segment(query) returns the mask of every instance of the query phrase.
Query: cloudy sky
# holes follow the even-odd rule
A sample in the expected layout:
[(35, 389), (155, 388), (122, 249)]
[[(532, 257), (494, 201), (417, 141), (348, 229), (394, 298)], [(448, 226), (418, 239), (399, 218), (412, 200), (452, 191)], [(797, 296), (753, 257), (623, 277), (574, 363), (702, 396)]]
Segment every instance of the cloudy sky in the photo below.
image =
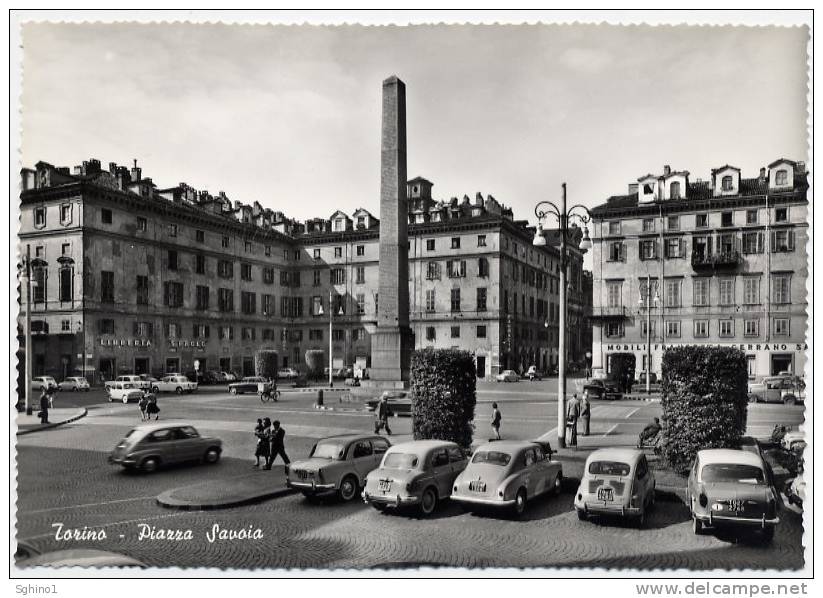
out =
[(408, 172), (433, 180), (436, 198), (490, 193), (515, 209), (516, 217), (533, 219), (533, 204), (542, 199), (557, 199), (562, 181), (568, 182), (569, 201), (595, 206), (643, 174), (661, 172), (664, 163), (707, 179), (711, 168), (730, 162), (749, 176), (779, 156), (806, 160), (806, 28), (557, 26), (309, 27), (190, 25), (70, 25), (28, 24), (23, 28), (23, 164), (29, 166), (41, 160), (70, 167), (91, 157), (129, 165), (134, 157), (160, 187), (185, 183), (248, 203), (255, 201), (301, 219), (364, 207), (377, 213), (379, 202), (380, 81), (394, 73), (407, 84)]

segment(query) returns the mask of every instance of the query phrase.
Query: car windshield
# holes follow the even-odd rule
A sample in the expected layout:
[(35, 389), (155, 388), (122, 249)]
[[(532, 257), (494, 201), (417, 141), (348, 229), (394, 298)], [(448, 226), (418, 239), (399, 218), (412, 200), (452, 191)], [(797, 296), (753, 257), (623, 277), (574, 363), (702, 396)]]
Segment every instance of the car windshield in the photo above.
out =
[(472, 463), (486, 463), (494, 465), (503, 466), (508, 465), (511, 460), (511, 455), (497, 451), (477, 451), (472, 459)]
[(629, 475), (631, 468), (629, 464), (621, 462), (611, 461), (594, 461), (589, 464), (588, 473), (596, 475), (617, 476), (624, 477)]
[(383, 462), (383, 467), (388, 468), (406, 469), (415, 468), (419, 461), (417, 455), (397, 452), (393, 452), (386, 455)]
[(346, 448), (342, 444), (331, 442), (320, 442), (314, 448), (310, 456), (314, 458), (318, 458), (334, 460), (342, 459)]
[(708, 483), (717, 483), (728, 482), (750, 484), (760, 484), (764, 482), (764, 476), (763, 471), (760, 467), (742, 464), (733, 464), (724, 463), (720, 464), (711, 464), (705, 465), (702, 469), (702, 481)]

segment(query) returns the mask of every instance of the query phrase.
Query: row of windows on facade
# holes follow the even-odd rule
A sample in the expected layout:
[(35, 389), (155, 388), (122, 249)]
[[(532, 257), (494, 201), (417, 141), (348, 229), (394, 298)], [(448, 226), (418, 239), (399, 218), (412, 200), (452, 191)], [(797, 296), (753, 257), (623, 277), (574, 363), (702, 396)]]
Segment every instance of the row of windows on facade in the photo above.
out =
[[(428, 341), (435, 341), (437, 337), (436, 327), (432, 326), (427, 326), (425, 332), (425, 339)], [(475, 334), (476, 338), (481, 339), (487, 338), (487, 327), (484, 325), (477, 325), (475, 328)], [(457, 325), (449, 326), (450, 330), (450, 338), (454, 339), (461, 338), (461, 326)]]
[[(681, 184), (679, 181), (670, 182), (669, 189), (669, 198), (673, 200), (682, 199)], [(788, 170), (782, 169), (775, 172), (775, 187), (788, 186)], [(721, 190), (725, 192), (731, 192), (735, 190), (734, 183), (734, 177), (730, 175), (726, 175), (721, 178)], [(653, 192), (652, 185), (644, 185), (644, 192), (648, 194)]]
[[(678, 215), (671, 215), (663, 218), (664, 230), (669, 231), (680, 231), (686, 217)], [(784, 207), (774, 208), (774, 223), (789, 223), (789, 207)], [(694, 217), (694, 228), (709, 228), (709, 213), (696, 213)], [(734, 227), (734, 211), (729, 211), (721, 212), (721, 227)], [(759, 210), (755, 209), (746, 210), (746, 225), (759, 225)], [(655, 232), (658, 218), (643, 218), (642, 223), (642, 232)], [(622, 222), (618, 220), (608, 222), (607, 229), (610, 236), (622, 234)]]
[[(791, 274), (772, 274), (771, 279), (771, 302), (775, 304), (787, 304), (791, 302)], [(711, 277), (697, 277), (692, 279), (692, 305), (696, 307), (711, 306)], [(743, 284), (743, 305), (759, 305), (761, 301), (761, 276), (757, 275), (741, 276)], [(735, 294), (736, 284), (736, 277), (719, 277), (716, 282), (718, 305), (725, 306), (737, 305)], [(681, 307), (682, 283), (680, 279), (664, 280), (663, 302), (665, 307)], [(607, 305), (610, 309), (623, 307), (623, 281), (606, 281)], [(655, 297), (659, 295), (658, 282), (654, 279), (651, 283), (651, 293), (645, 280), (639, 284), (639, 295), (645, 303), (647, 297)]]
[[(154, 338), (154, 326), (152, 322), (144, 321), (133, 321), (132, 326), (132, 336), (140, 338)], [(165, 337), (172, 340), (185, 337), (184, 328), (180, 323), (165, 323), (164, 328)], [(211, 339), (211, 325), (194, 323), (191, 328), (191, 339)], [(98, 320), (98, 334), (118, 335), (115, 319), (105, 318)], [(230, 325), (215, 326), (218, 340), (234, 340), (235, 336), (234, 331), (235, 327)], [(298, 342), (303, 340), (303, 331), (282, 329), (280, 333), (280, 341)], [(240, 339), (245, 340), (257, 340), (257, 328), (250, 326), (240, 326)], [(276, 337), (275, 328), (262, 328), (260, 338), (264, 341), (274, 341)], [(362, 328), (352, 328), (351, 333), (351, 340), (356, 342), (366, 339), (366, 330)], [(324, 329), (309, 329), (307, 338), (312, 341), (322, 341), (324, 337)], [(346, 336), (346, 329), (336, 328), (332, 330), (332, 341), (344, 341)], [(68, 319), (69, 325), (64, 331), (70, 329), (70, 323)]]
[[(723, 256), (733, 256), (739, 253), (746, 255), (765, 253), (764, 245), (765, 233), (756, 232), (744, 232), (740, 238), (735, 234), (726, 234), (699, 236), (692, 236), (692, 259), (709, 259), (712, 255)], [(789, 230), (771, 231), (770, 242), (770, 253), (780, 253), (793, 252), (795, 248), (795, 231)], [(687, 257), (687, 240), (680, 238), (670, 238), (663, 241), (663, 258), (668, 259), (680, 259)], [(655, 260), (660, 259), (659, 243), (658, 239), (640, 239), (638, 243), (638, 254), (641, 260)], [(625, 262), (627, 257), (627, 243), (622, 241), (613, 241), (608, 244), (607, 261), (616, 261)]]
[[(783, 317), (773, 317), (772, 322), (772, 334), (776, 337), (788, 337), (790, 333), (790, 319)], [(722, 338), (730, 338), (735, 336), (735, 320), (729, 318), (717, 320), (717, 335)], [(711, 320), (707, 319), (698, 319), (693, 321), (693, 338), (708, 338), (710, 334)], [(743, 337), (760, 337), (760, 329), (761, 319), (743, 319)], [(618, 321), (606, 322), (604, 329), (606, 337), (625, 337), (625, 323)], [(666, 320), (664, 324), (665, 328), (665, 338), (681, 338), (681, 320)], [(656, 321), (652, 320), (650, 329), (646, 321), (640, 321), (640, 334), (643, 339), (650, 335), (653, 340), (657, 338)]]

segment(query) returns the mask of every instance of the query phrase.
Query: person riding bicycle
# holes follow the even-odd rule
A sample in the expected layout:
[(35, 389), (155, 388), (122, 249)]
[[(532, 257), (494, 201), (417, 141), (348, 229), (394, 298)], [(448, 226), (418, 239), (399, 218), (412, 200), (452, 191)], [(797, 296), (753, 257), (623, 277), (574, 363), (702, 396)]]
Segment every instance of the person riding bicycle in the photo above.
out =
[(277, 399), (278, 391), (277, 393), (276, 381), (271, 378), (266, 378), (265, 381), (258, 382), (258, 393), (262, 399), (272, 399), (276, 401)]

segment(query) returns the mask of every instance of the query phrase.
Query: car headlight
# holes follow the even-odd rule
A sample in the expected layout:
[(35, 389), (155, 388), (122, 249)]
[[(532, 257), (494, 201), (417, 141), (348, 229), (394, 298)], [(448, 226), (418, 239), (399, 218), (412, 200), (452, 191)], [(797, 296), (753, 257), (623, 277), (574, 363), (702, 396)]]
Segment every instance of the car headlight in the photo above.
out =
[(323, 469), (318, 469), (317, 472), (317, 476), (318, 480), (320, 483), (324, 483)]
[(714, 511), (719, 511), (723, 508), (721, 504), (716, 503), (712, 505), (711, 509)]

